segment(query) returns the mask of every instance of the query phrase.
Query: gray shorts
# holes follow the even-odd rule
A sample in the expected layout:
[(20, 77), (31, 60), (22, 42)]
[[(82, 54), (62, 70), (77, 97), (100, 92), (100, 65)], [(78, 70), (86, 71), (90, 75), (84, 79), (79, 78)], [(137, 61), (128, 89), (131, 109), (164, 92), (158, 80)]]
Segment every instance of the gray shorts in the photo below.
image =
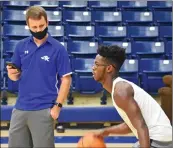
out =
[(54, 142), (54, 121), (50, 114), (50, 107), (49, 109), (45, 109), (37, 111), (20, 111), (22, 110), (13, 109), (10, 124), (9, 135), (9, 139), (8, 146), (14, 148), (29, 148), (34, 147), (34, 148), (38, 147), (53, 148), (55, 147)]
[[(152, 140), (150, 140), (150, 148), (172, 148), (172, 141), (168, 142), (164, 142)], [(140, 148), (140, 146), (139, 141), (135, 143), (132, 148)]]

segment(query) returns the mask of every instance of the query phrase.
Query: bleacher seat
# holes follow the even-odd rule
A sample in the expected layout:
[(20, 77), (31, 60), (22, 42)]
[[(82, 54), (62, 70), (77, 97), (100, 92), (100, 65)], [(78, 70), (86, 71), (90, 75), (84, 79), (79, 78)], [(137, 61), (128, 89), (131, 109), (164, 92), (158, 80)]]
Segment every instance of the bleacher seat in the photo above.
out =
[(158, 30), (158, 26), (128, 26), (128, 33), (129, 37), (136, 38), (151, 38), (155, 37), (155, 38), (159, 36)]
[(94, 37), (95, 33), (95, 29), (94, 26), (89, 25), (91, 26), (84, 25), (86, 26), (69, 25), (67, 25), (66, 28), (66, 36), (71, 37), (73, 37), (84, 38), (82, 37), (86, 38), (90, 37), (88, 38)]
[(96, 35), (97, 37), (106, 38), (120, 38), (124, 37), (122, 38), (126, 37), (126, 26), (96, 26)]
[(88, 1), (82, 1), (74, 0), (72, 1), (60, 1), (59, 3), (60, 7), (65, 8), (76, 8), (74, 9), (79, 8), (87, 8), (88, 3), (86, 2)]
[(89, 22), (91, 21), (91, 12), (89, 11), (79, 11), (65, 10), (64, 13), (64, 17), (63, 15), (64, 21), (65, 22), (79, 22), (83, 23), (86, 22), (84, 23)]
[(138, 9), (147, 8), (147, 1), (119, 1), (119, 5), (118, 3), (119, 7), (127, 9)]
[(38, 5), (45, 8), (45, 9), (48, 8), (58, 8), (59, 4), (59, 1), (31, 1), (31, 5)]
[(141, 12), (137, 11), (123, 11), (123, 22), (126, 23), (151, 23), (153, 20), (153, 16), (152, 11), (148, 11), (144, 12), (143, 10), (143, 12), (139, 11)]
[(131, 42), (121, 41), (103, 41), (102, 43), (105, 45), (110, 45), (108, 46), (113, 45), (117, 45), (121, 47), (126, 49), (126, 53), (127, 55), (131, 55), (131, 49), (132, 51), (131, 46)]
[(159, 34), (160, 38), (171, 38), (172, 36), (172, 26), (161, 26), (160, 25), (159, 30), (160, 36)]
[(25, 7), (29, 7), (30, 5), (30, 1), (16, 1), (12, 0), (14, 1), (4, 1), (3, 4), (4, 6), (9, 7), (20, 7), (20, 8), (24, 6)]
[[(23, 21), (25, 22), (26, 20), (25, 16), (26, 12), (26, 10), (4, 10), (3, 13), (3, 20), (6, 21), (11, 21), (15, 22), (13, 21), (17, 22), (16, 21), (18, 22)], [(48, 11), (47, 9), (46, 13), (47, 11), (48, 21), (51, 22), (60, 22), (62, 19), (62, 12), (60, 11)]]
[(12, 22), (16, 21), (14, 22), (18, 21), (18, 22), (22, 21), (26, 21), (26, 20), (25, 16), (26, 12), (25, 10), (11, 10), (5, 9), (7, 10), (4, 10), (2, 14), (3, 14), (3, 21), (6, 21), (4, 22), (9, 21), (14, 21)]
[(88, 4), (90, 8), (100, 8), (98, 9), (103, 8), (108, 8), (109, 9), (118, 7), (117, 6), (117, 0), (111, 0), (107, 1), (89, 1)]
[(116, 22), (121, 22), (122, 20), (122, 13), (119, 11), (108, 11), (102, 10), (104, 11), (99, 10), (96, 10), (92, 11), (92, 22), (103, 23), (108, 23), (113, 22), (111, 23)]
[(64, 26), (60, 25), (57, 26), (53, 25), (49, 25), (48, 28), (48, 30), (52, 37), (63, 37), (64, 35)]
[(158, 23), (171, 23), (172, 21), (172, 11), (154, 11), (154, 21)]
[(76, 85), (74, 87), (75, 91), (80, 92), (82, 94), (95, 94), (103, 90), (101, 84), (95, 81), (92, 75), (92, 68), (94, 61), (94, 59), (90, 58), (91, 59), (85, 58), (75, 58), (73, 59), (72, 60), (72, 68), (74, 72), (74, 80), (73, 78), (74, 83), (72, 84)]
[(57, 10), (55, 11), (50, 11), (46, 10), (47, 16), (48, 16), (48, 20), (50, 23), (53, 22), (61, 22), (62, 20), (62, 12)]
[(135, 57), (136, 55), (140, 58), (164, 58), (165, 50), (164, 46), (164, 42), (160, 42), (144, 41), (135, 41), (134, 43), (133, 41), (132, 48), (132, 53)]
[(139, 85), (138, 70), (138, 60), (130, 59), (126, 59), (121, 68), (120, 67), (120, 71), (119, 73), (120, 77), (121, 77), (130, 81), (138, 85)]
[(24, 25), (11, 25), (5, 24), (3, 27), (3, 35), (6, 36), (11, 37), (9, 36), (18, 37), (26, 37), (30, 35), (30, 34), (28, 26)]
[(3, 43), (3, 52), (9, 54), (7, 53), (13, 54), (14, 51), (17, 43), (18, 43), (18, 40), (4, 40)]
[(95, 55), (97, 52), (98, 46), (98, 42), (82, 41), (69, 41), (68, 44), (68, 50), (70, 54), (77, 55), (86, 55), (90, 56), (91, 55)]
[(172, 73), (172, 60), (168, 60), (150, 59), (142, 59), (141, 61), (140, 59), (140, 64), (139, 66), (141, 78), (141, 82), (142, 88), (148, 92), (149, 93), (153, 94), (157, 94), (159, 88), (163, 87), (164, 85), (162, 79), (163, 76)]
[[(8, 36), (9, 37), (11, 36), (16, 37), (20, 37), (18, 36), (23, 37), (29, 36), (31, 35), (29, 30), (28, 26), (24, 25), (11, 25), (5, 24), (4, 27), (4, 36)], [(63, 37), (64, 35), (64, 26), (59, 26), (49, 25), (48, 30), (53, 37)]]
[(148, 8), (159, 9), (170, 9), (171, 11), (172, 7), (172, 1), (150, 1), (146, 2), (148, 3)]
[(167, 41), (166, 44), (166, 52), (167, 58), (168, 56), (171, 60), (172, 58), (172, 41)]

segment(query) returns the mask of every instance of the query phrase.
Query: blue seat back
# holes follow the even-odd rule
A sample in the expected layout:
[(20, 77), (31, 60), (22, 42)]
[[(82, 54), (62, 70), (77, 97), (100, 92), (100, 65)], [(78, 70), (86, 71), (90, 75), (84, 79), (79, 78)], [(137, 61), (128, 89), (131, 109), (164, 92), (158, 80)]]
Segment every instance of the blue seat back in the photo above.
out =
[(165, 22), (171, 23), (172, 21), (172, 12), (170, 11), (154, 11), (154, 21), (156, 22), (163, 23), (167, 23)]
[(127, 42), (123, 41), (125, 42), (121, 41), (103, 41), (104, 46), (105, 45), (109, 45), (109, 46), (113, 45), (117, 45), (121, 47), (126, 49), (126, 54), (131, 54), (132, 49), (131, 48), (131, 42)]
[(133, 55), (136, 55), (137, 53), (138, 56), (147, 55), (146, 57), (150, 55), (151, 55), (151, 58), (156, 58), (157, 55), (162, 55), (158, 57), (160, 57), (164, 55), (165, 54), (164, 43), (165, 42), (161, 42), (145, 41), (135, 41), (133, 44), (132, 49)]
[(159, 33), (158, 32), (158, 27), (156, 26), (129, 26), (128, 31), (129, 37), (138, 37), (136, 38), (141, 37), (158, 37)]
[(89, 7), (92, 8), (110, 8), (108, 9), (113, 8), (117, 7), (117, 1), (115, 0), (110, 0), (108, 1), (89, 1)]
[(95, 22), (106, 22), (104, 23), (109, 22), (121, 22), (122, 20), (122, 13), (118, 11), (107, 11), (103, 10), (105, 11), (98, 10), (94, 10), (92, 13), (92, 21)]
[(144, 12), (134, 11), (124, 11), (123, 14), (123, 21), (126, 22), (131, 22), (136, 23), (134, 22), (138, 23), (141, 22), (139, 23), (146, 22), (152, 22), (153, 20), (153, 16), (152, 11), (144, 11), (146, 12), (142, 11)]
[(101, 37), (111, 37), (109, 38), (116, 37), (126, 37), (126, 27), (124, 26), (96, 26), (96, 36)]
[(64, 21), (67, 22), (90, 22), (91, 20), (91, 12), (87, 11), (79, 11), (65, 10), (64, 13)]
[(69, 41), (68, 44), (68, 49), (69, 53), (74, 54), (86, 55), (95, 54), (97, 53), (98, 46), (98, 42), (82, 41)]
[(160, 26), (160, 30), (159, 28), (160, 33), (160, 37), (163, 38), (171, 38), (172, 36), (172, 26)]
[(73, 25), (69, 25), (66, 27), (67, 31), (66, 29), (67, 33), (67, 36), (72, 37), (94, 37), (95, 33), (95, 31), (94, 26), (79, 26)]

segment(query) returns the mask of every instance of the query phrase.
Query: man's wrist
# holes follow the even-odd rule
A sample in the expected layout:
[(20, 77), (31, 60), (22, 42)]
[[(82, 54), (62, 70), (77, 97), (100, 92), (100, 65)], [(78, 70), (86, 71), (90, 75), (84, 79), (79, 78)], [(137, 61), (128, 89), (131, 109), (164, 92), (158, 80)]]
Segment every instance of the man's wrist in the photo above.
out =
[(55, 104), (58, 108), (62, 108), (63, 106), (61, 103), (57, 102), (55, 102)]

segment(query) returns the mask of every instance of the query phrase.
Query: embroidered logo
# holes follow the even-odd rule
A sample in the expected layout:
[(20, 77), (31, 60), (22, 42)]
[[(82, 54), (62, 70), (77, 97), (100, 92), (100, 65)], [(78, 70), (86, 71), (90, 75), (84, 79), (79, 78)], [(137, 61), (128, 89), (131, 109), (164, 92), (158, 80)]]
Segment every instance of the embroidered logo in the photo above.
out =
[(42, 59), (49, 62), (49, 58), (50, 59), (48, 56), (44, 56), (40, 58)]

